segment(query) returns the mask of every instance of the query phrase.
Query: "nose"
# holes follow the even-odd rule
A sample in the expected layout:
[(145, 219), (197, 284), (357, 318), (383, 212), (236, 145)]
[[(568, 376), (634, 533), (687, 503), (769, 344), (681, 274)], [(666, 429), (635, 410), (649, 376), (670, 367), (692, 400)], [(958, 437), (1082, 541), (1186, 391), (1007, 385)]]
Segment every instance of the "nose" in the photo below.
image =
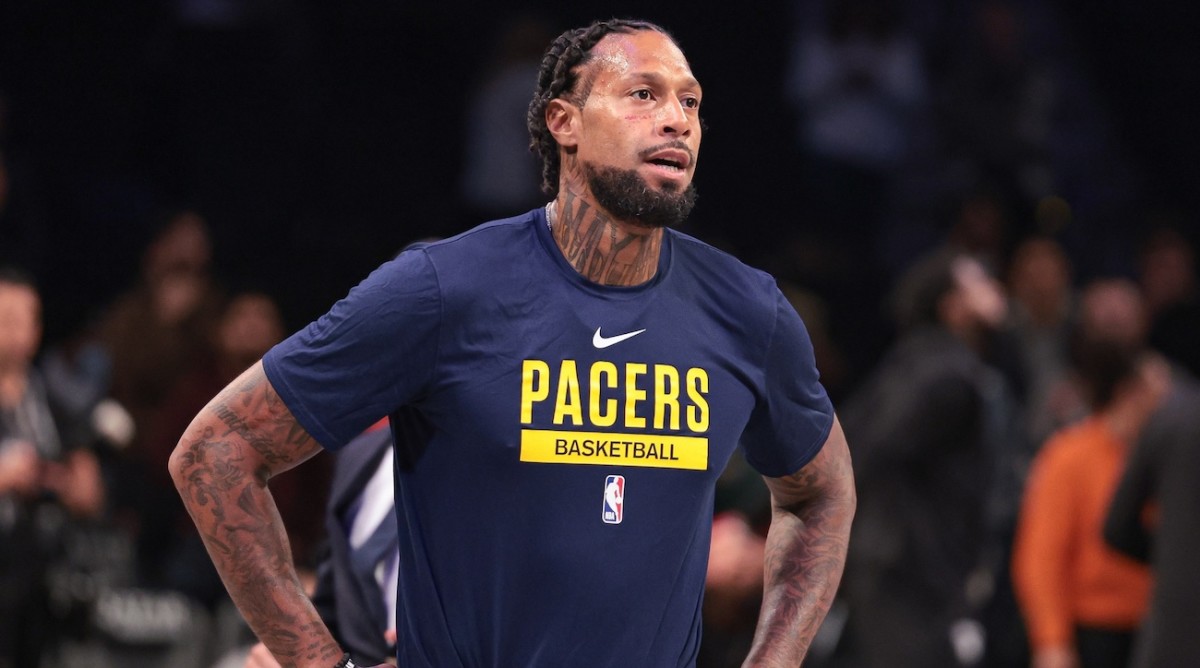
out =
[(658, 123), (660, 135), (685, 137), (691, 134), (693, 120), (689, 116), (681, 101), (677, 99), (673, 99), (660, 106)]

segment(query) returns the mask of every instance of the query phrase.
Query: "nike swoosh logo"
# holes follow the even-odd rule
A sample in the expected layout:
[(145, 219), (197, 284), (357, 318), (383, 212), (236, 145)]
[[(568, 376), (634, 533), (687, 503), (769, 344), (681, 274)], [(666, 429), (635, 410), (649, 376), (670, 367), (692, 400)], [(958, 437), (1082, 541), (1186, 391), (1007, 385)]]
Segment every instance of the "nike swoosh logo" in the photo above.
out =
[(611, 337), (606, 337), (602, 336), (600, 327), (598, 327), (593, 337), (592, 343), (595, 348), (599, 349), (603, 349), (624, 341), (629, 339), (642, 333), (647, 330), (642, 329)]

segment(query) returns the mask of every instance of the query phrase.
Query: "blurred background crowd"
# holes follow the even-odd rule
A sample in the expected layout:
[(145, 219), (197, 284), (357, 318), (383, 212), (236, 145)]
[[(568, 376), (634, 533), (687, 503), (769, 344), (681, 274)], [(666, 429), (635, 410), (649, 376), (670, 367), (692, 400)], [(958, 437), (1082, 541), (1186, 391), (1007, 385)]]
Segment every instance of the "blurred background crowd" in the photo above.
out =
[[(1123, 666), (1148, 618), (1167, 629), (1154, 583), (1158, 570), (1117, 553), (1102, 535), (1112, 497), (1130, 455), (1145, 442), (1196, 444), (1192, 377), (1200, 371), (1200, 303), (1195, 256), (1200, 199), (1196, 102), (1184, 94), (1200, 62), (1181, 2), (1085, 3), (1074, 0), (767, 0), (739, 12), (727, 3), (517, 2), (485, 7), (389, 0), (355, 2), (186, 0), (159, 3), (3, 0), (0, 23), (0, 665), (208, 667), (248, 640), (166, 475), (167, 456), (190, 419), (214, 393), (283, 336), (317, 316), (378, 264), (415, 239), (454, 233), (544, 203), (523, 120), (541, 53), (557, 32), (601, 17), (637, 15), (666, 25), (680, 42), (705, 90), (699, 205), (684, 230), (773, 273), (810, 328), (822, 377), (842, 415), (858, 475), (860, 505), (843, 589), (806, 666)], [(735, 458), (718, 490), (701, 666), (738, 665), (754, 628), (767, 509), (762, 482)], [(310, 569), (319, 559), (330, 459), (324, 455), (272, 483), (299, 565)], [(1174, 517), (1164, 498), (1153, 512), (1164, 531)]]

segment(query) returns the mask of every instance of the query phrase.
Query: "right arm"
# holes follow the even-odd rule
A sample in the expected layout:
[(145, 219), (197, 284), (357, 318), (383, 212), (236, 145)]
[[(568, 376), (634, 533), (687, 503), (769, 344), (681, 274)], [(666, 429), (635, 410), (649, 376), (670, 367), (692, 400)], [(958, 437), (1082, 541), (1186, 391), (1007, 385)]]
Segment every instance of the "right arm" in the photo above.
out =
[(331, 668), (344, 654), (318, 615), (295, 573), (287, 536), (267, 484), (271, 477), (294, 467), (318, 452), (321, 446), (302, 428), (269, 382), (259, 361), (218, 394), (193, 420), (170, 457), (169, 470), (183, 500), (226, 587), (248, 624), (285, 668)]

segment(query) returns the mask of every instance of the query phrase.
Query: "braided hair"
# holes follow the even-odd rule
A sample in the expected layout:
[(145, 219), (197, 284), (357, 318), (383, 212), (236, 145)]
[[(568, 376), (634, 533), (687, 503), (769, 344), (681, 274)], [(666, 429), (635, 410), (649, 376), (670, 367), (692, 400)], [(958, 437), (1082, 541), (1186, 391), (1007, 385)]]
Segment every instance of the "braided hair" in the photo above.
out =
[(545, 118), (546, 107), (552, 99), (564, 98), (581, 107), (590, 93), (591, 78), (585, 79), (579, 90), (575, 90), (580, 78), (579, 66), (589, 61), (592, 48), (607, 35), (614, 33), (627, 34), (642, 31), (656, 31), (674, 40), (668, 32), (658, 25), (642, 20), (613, 19), (604, 21), (597, 21), (586, 27), (567, 30), (553, 41), (541, 60), (536, 89), (527, 113), (527, 127), (530, 134), (530, 149), (542, 158), (543, 191), (554, 196), (558, 192), (560, 168), (559, 146), (549, 130)]

